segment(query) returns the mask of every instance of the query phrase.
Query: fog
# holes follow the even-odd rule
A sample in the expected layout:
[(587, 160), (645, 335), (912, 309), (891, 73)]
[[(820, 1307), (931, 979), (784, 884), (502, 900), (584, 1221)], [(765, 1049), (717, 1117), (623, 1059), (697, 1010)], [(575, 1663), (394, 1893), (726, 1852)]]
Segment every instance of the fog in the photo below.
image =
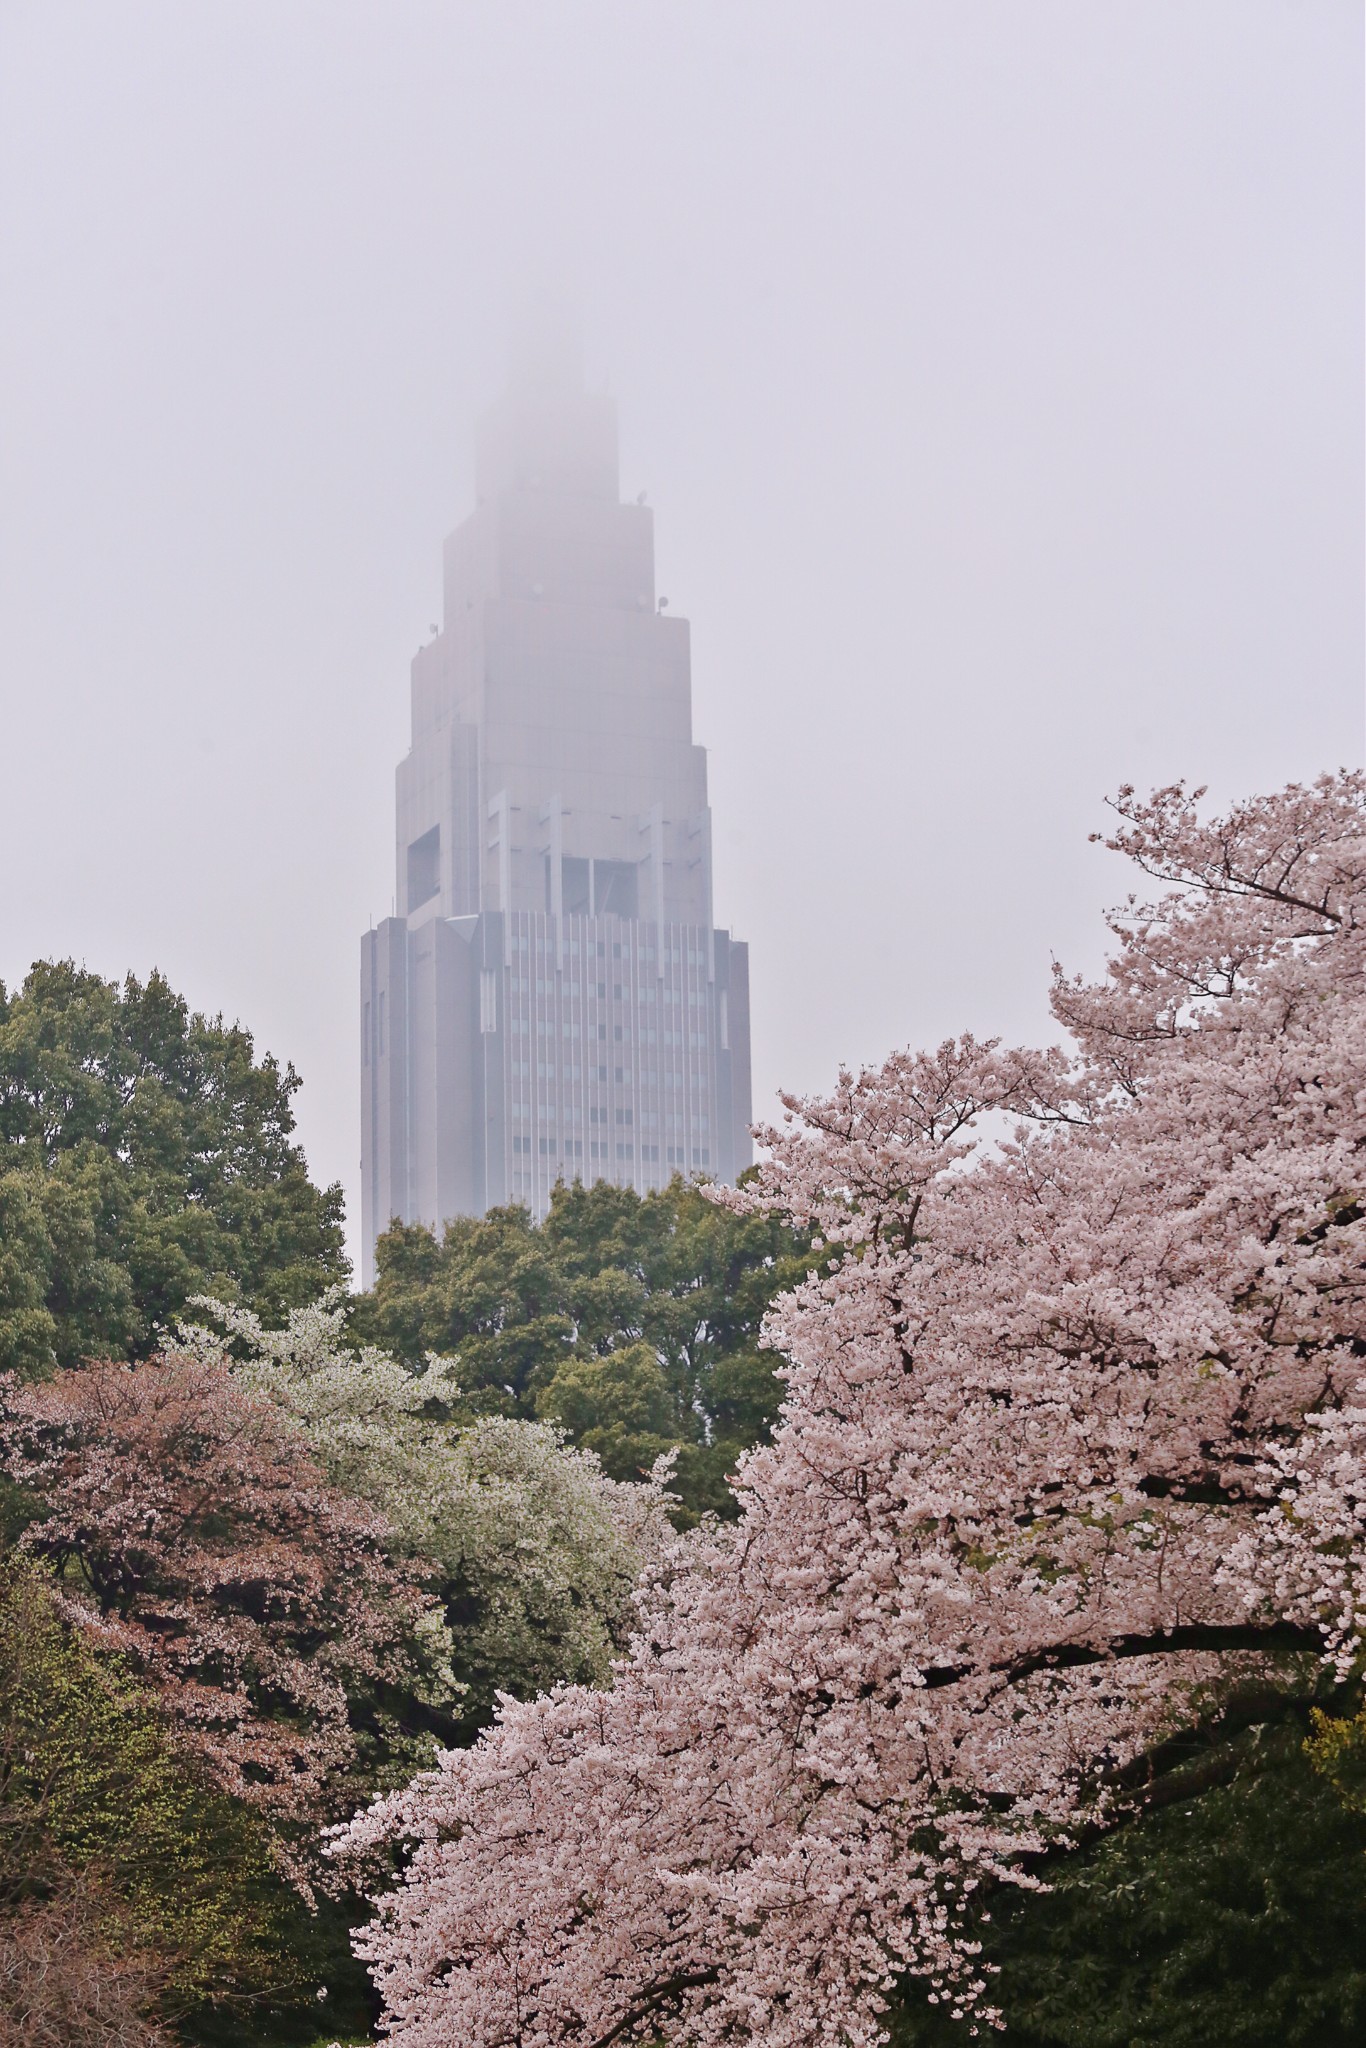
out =
[(510, 311), (548, 283), (574, 297), (591, 377), (618, 397), (625, 493), (656, 508), (660, 589), (693, 626), (695, 736), (709, 748), (719, 922), (751, 941), (756, 1101), (958, 1027), (1040, 1037), (1050, 957), (1089, 969), (1101, 956), (1100, 908), (1127, 884), (1088, 837), (1116, 783), (1194, 779), (1225, 798), (1362, 758), (1362, 15), (1356, 0), (850, 0), (571, 1), (327, 0), (4, 0), (0, 8), (0, 390), (4, 470), (0, 536), (0, 975), (12, 985), (36, 956), (71, 955), (111, 977), (159, 966), (196, 1007), (235, 1016), (304, 1075), (299, 1124), (315, 1176), (344, 1181), (354, 1245), (358, 1205), (357, 937), (392, 896), (393, 767), (407, 746), (407, 661), (439, 614), (441, 538), (469, 508), (474, 419), (501, 385)]

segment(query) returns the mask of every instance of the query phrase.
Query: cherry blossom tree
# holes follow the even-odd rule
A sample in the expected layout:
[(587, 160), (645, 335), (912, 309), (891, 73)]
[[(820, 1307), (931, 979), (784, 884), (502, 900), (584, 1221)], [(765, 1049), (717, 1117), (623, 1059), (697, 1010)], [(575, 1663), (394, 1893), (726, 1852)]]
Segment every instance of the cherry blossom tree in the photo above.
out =
[(171, 2031), (150, 2016), (165, 1977), (164, 1968), (127, 1937), (111, 1945), (107, 1911), (78, 1883), (67, 1883), (47, 1898), (31, 1900), (0, 1920), (0, 2038), (30, 2048), (174, 2048)]
[(351, 1697), (370, 1683), (421, 1682), (420, 1641), (428, 1604), (411, 1569), (390, 1555), (392, 1528), (381, 1514), (327, 1484), (300, 1430), (272, 1402), (237, 1385), (221, 1360), (184, 1354), (140, 1365), (94, 1364), (34, 1385), (6, 1384), (0, 1430), (0, 1469), (38, 1497), (39, 1511), (21, 1539), (24, 1548), (50, 1561), (71, 1614), (109, 1646), (122, 1651), (153, 1687), (177, 1735), (201, 1756), (218, 1786), (264, 1814), (284, 1842), (304, 1843), (360, 1789)]
[(1210, 823), (1180, 785), (1142, 801), (1123, 789), (1110, 841), (1146, 878), (1111, 922), (1115, 954), (1099, 986), (1055, 975), (1052, 1005), (1071, 1046), (1036, 1054), (966, 1038), (841, 1079), (829, 1100), (790, 1101), (756, 1188), (718, 1198), (777, 1212), (817, 1235), (821, 1268), (775, 1306), (767, 1338), (786, 1357), (787, 1404), (776, 1436), (741, 1465), (739, 1525), (682, 1538), (642, 1587), (634, 1642), (606, 1692), (567, 1687), (503, 1713), (484, 1740), (359, 1817), (335, 1845), (341, 1856), (406, 1841), (411, 1862), (365, 1938), (392, 2038), (406, 2048), (606, 2048), (612, 2042), (873, 2044), (894, 1981), (911, 1973), (973, 2030), (993, 2015), (963, 1922), (982, 1880), (1028, 1882), (1020, 1857), (1118, 1814), (1166, 1737), (1215, 1717), (1239, 1685), (1309, 1691), (1356, 1667), (1366, 1516), (1366, 1385), (1362, 1354), (1366, 1235), (1366, 781), (1344, 774), (1243, 804)]

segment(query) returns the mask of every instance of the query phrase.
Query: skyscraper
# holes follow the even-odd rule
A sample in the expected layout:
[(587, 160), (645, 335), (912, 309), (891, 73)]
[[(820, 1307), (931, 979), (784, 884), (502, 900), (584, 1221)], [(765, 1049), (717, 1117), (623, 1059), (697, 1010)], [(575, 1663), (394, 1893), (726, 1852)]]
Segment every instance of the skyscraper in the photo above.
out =
[(523, 362), (477, 436), (476, 509), (445, 542), (444, 625), (412, 661), (412, 748), (397, 770), (396, 912), (361, 940), (363, 1249), (369, 1285), (376, 1237), (394, 1217), (433, 1225), (513, 1201), (544, 1215), (556, 1179), (609, 1180), (647, 1191), (679, 1172), (730, 1180), (749, 1162), (750, 1073), (747, 947), (714, 925), (705, 751), (691, 740), (689, 626), (655, 599), (652, 512), (620, 501), (615, 411), (566, 361)]

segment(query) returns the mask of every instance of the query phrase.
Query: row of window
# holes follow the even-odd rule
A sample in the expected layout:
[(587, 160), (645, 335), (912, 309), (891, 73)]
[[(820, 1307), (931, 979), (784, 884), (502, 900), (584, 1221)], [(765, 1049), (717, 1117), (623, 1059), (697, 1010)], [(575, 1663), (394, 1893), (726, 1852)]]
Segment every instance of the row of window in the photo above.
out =
[[(371, 1002), (366, 1000), (363, 1007), (363, 1065), (369, 1066), (371, 1062), (372, 1030), (372, 1019)], [(378, 1034), (377, 1053), (382, 1055), (387, 1052), (386, 992), (380, 991), (378, 998)]]
[[(631, 958), (630, 947), (619, 941), (612, 942), (609, 949), (606, 941), (601, 939), (581, 941), (577, 934), (570, 933), (565, 936), (564, 951), (568, 957), (623, 960)], [(706, 958), (706, 948), (695, 944), (666, 940), (659, 952), (664, 960), (682, 963), (703, 964)], [(515, 952), (531, 954), (532, 948), (530, 936), (524, 933), (513, 933), (510, 946)], [(645, 941), (636, 950), (636, 956), (640, 961), (655, 964), (656, 950), (652, 942)], [(538, 965), (544, 962), (547, 949), (538, 943), (536, 949)]]
[[(649, 1046), (662, 1044), (667, 1048), (704, 1049), (708, 1043), (705, 1031), (673, 1029), (658, 1030), (652, 1026), (643, 1026), (634, 1035), (634, 1042)], [(577, 1041), (582, 1035), (605, 1043), (609, 1038), (608, 1027), (602, 1023), (582, 1034), (576, 1019), (572, 1025), (567, 1021), (563, 1024), (561, 1035), (565, 1040)], [(510, 1030), (513, 1036), (531, 1036), (531, 1022), (523, 1017), (510, 1020)], [(536, 1036), (551, 1037), (555, 1035), (553, 1022), (538, 1019)], [(620, 1024), (611, 1029), (611, 1041), (617, 1044), (627, 1043), (630, 1036)]]
[[(584, 1158), (584, 1143), (580, 1140), (565, 1140), (559, 1145), (552, 1139), (541, 1138), (538, 1143), (539, 1156), (548, 1159), (574, 1161)], [(682, 1146), (665, 1147), (666, 1163), (681, 1166), (690, 1164), (706, 1167), (710, 1165), (709, 1150), (705, 1148), (689, 1150)], [(605, 1140), (589, 1140), (586, 1155), (591, 1159), (609, 1159), (614, 1148)], [(661, 1158), (661, 1147), (654, 1143), (642, 1143), (638, 1149), (638, 1157), (646, 1163), (658, 1163)], [(637, 1147), (618, 1142), (615, 1147), (615, 1159), (629, 1161), (637, 1157)], [(532, 1139), (518, 1136), (513, 1139), (514, 1154), (530, 1154), (533, 1150)]]
[[(707, 994), (698, 988), (667, 988), (661, 992), (653, 982), (645, 982), (639, 990), (636, 999), (650, 1007), (658, 1003), (686, 1003), (693, 1007), (706, 1006)], [(513, 996), (529, 996), (532, 992), (531, 977), (513, 975), (510, 985)], [(536, 995), (555, 995), (557, 984), (553, 978), (537, 977), (534, 985)], [(613, 983), (611, 989), (612, 1001), (623, 1002), (634, 1000), (629, 984)], [(608, 983), (599, 980), (587, 993), (590, 999), (606, 1001), (608, 996)], [(581, 992), (572, 988), (564, 993), (571, 997)]]
[[(581, 1083), (585, 1077), (583, 1070), (577, 1062), (543, 1061), (534, 1063), (537, 1080), (550, 1082)], [(661, 1086), (666, 1090), (682, 1088), (684, 1078), (681, 1072), (666, 1073), (661, 1077), (655, 1069), (641, 1069), (640, 1086), (647, 1088)], [(508, 1063), (510, 1074), (515, 1078), (530, 1079), (532, 1071), (532, 1061), (514, 1059)], [(587, 1069), (587, 1081), (607, 1083), (609, 1069), (600, 1065)], [(616, 1085), (629, 1085), (629, 1077), (624, 1069), (616, 1067), (613, 1072)]]
[[(631, 1108), (619, 1108), (614, 1113), (603, 1107), (594, 1106), (589, 1108), (588, 1121), (590, 1126), (605, 1126), (613, 1123), (622, 1128), (632, 1128), (638, 1121), (641, 1127), (648, 1129), (659, 1128), (661, 1121), (661, 1112), (648, 1109), (642, 1110), (637, 1118)], [(693, 1132), (706, 1132), (709, 1128), (709, 1116), (704, 1112), (693, 1116), (690, 1121)], [(676, 1112), (664, 1121), (680, 1126), (688, 1122), (680, 1113)], [(526, 1115), (524, 1108), (520, 1113)]]
[[(652, 1027), (642, 1027), (633, 1035), (618, 1025), (611, 1030), (610, 1041), (620, 1046), (632, 1042), (647, 1046), (662, 1045), (667, 1048), (700, 1050), (707, 1047), (708, 1039), (705, 1031), (667, 1029), (660, 1031)], [(560, 1034), (565, 1041), (576, 1042), (583, 1038), (605, 1043), (609, 1040), (608, 1028), (602, 1024), (581, 1034), (576, 1022), (573, 1028), (566, 1022)], [(532, 1036), (530, 1020), (513, 1018), (510, 1024), (511, 1036), (522, 1037)], [(553, 1024), (538, 1022), (536, 1036), (543, 1038), (555, 1037)]]

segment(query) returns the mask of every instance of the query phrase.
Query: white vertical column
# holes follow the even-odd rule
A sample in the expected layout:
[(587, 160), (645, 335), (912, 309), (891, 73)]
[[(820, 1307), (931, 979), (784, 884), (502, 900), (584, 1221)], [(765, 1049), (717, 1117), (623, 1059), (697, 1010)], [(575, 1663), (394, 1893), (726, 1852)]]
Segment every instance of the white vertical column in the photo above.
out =
[(487, 818), (496, 823), (496, 838), (491, 844), (496, 847), (498, 855), (499, 904), (503, 919), (504, 943), (504, 966), (511, 966), (511, 872), (510, 805), (508, 793), (505, 787), (493, 799), (488, 807)]
[[(653, 920), (655, 940), (656, 977), (662, 980), (664, 971), (663, 948), (664, 918), (664, 826), (662, 805), (657, 802), (639, 822), (639, 833), (649, 836), (649, 915)], [(644, 906), (640, 906), (638, 914), (645, 916)]]
[(715, 962), (713, 933), (712, 874), (712, 846), (711, 813), (708, 806), (690, 821), (689, 829), (690, 837), (698, 837), (701, 842), (700, 859), (703, 877), (703, 917), (706, 937), (707, 978), (710, 983), (715, 981)]
[(550, 797), (541, 816), (542, 823), (548, 826), (547, 852), (550, 878), (550, 914), (554, 921), (555, 939), (555, 958), (557, 971), (563, 969), (563, 806), (561, 797), (557, 794)]

